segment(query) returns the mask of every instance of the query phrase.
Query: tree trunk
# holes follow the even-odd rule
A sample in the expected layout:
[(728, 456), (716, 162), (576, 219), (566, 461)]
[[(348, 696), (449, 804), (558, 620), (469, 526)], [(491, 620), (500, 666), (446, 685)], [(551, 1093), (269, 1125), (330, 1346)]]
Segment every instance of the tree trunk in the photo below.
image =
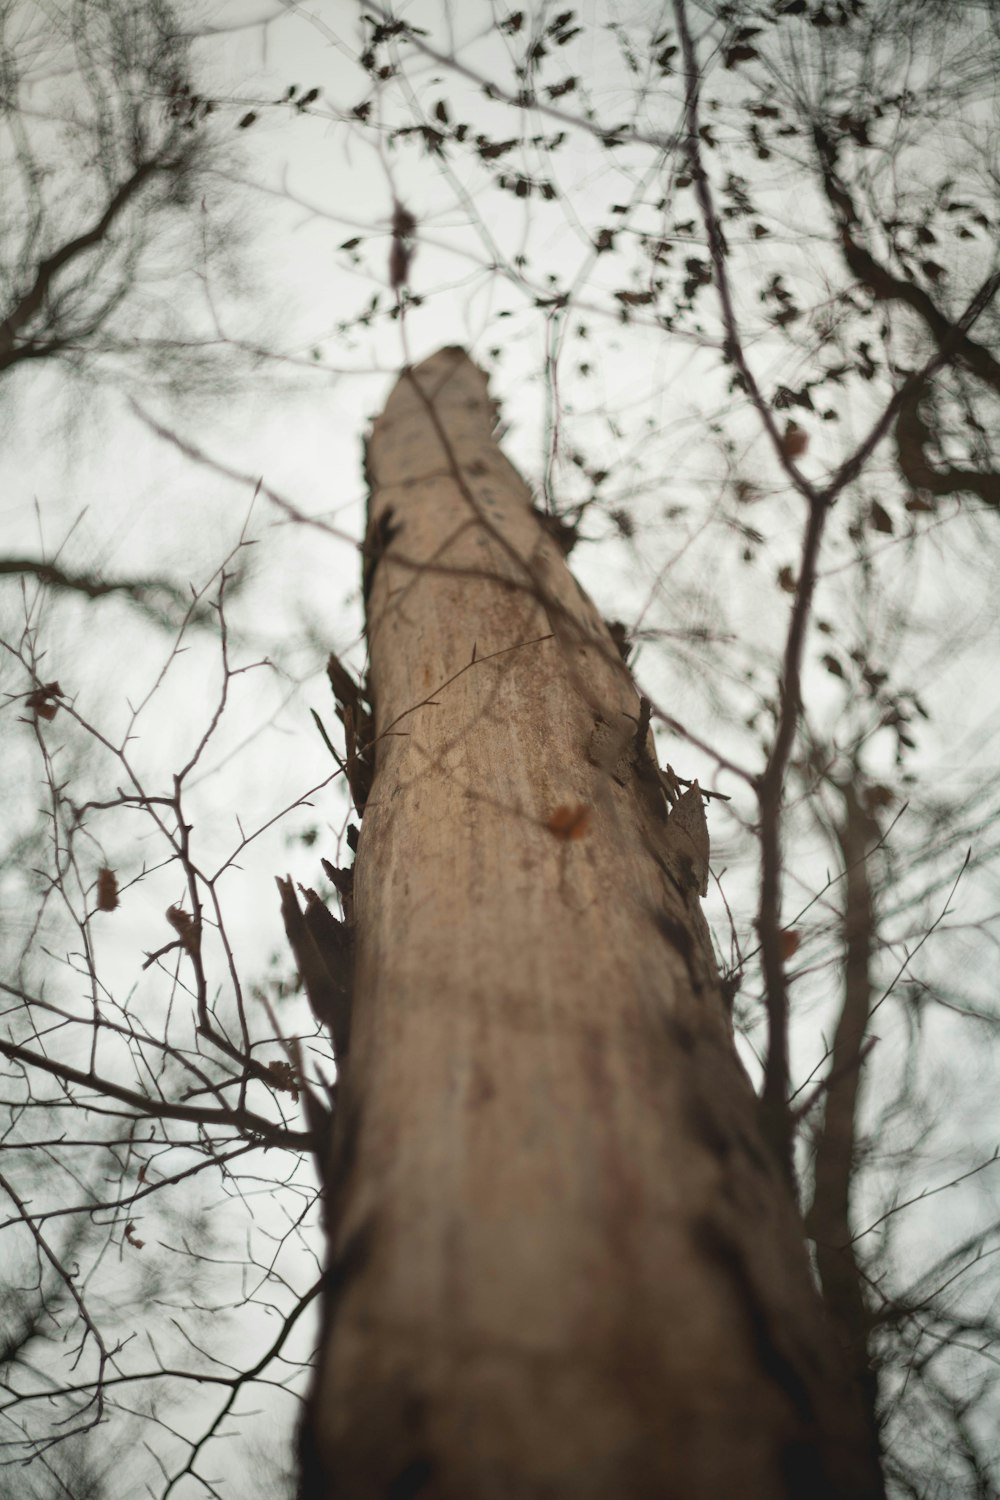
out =
[(369, 441), (371, 491), (366, 583), (377, 770), (363, 820), (354, 885), (357, 951), (354, 1007), (327, 1183), (330, 1266), (322, 1340), (304, 1439), (304, 1495), (334, 1500), (718, 1500), (878, 1496), (882, 1490), (864, 1426), (812, 1283), (798, 1214), (761, 1140), (755, 1099), (738, 1060), (699, 902), (707, 853), (697, 789), (669, 814), (640, 700), (606, 626), (573, 579), (521, 480), (495, 444), (486, 378), (460, 349), (445, 349), (401, 377)]

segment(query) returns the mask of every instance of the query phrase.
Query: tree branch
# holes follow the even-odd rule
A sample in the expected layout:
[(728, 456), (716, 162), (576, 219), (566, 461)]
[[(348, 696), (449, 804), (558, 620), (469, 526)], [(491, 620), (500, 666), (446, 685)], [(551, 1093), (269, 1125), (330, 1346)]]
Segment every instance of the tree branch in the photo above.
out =
[(281, 1127), (248, 1109), (227, 1110), (167, 1103), (118, 1085), (93, 1073), (81, 1070), (15, 1043), (0, 1039), (0, 1054), (15, 1062), (82, 1088), (88, 1088), (105, 1097), (127, 1105), (141, 1115), (151, 1118), (170, 1119), (202, 1125), (234, 1129), (243, 1134), (251, 1133), (259, 1137), (262, 1145), (272, 1145), (306, 1151), (313, 1149), (311, 1134)]
[[(90, 229), (61, 246), (58, 250), (38, 263), (33, 281), (0, 324), (0, 372), (16, 363), (25, 352), (15, 341), (44, 305), (57, 274), (103, 241), (119, 217), (144, 184), (155, 174), (175, 170), (177, 161), (157, 159), (140, 163), (129, 178), (113, 193), (103, 213)], [(26, 349), (33, 350), (30, 342)]]

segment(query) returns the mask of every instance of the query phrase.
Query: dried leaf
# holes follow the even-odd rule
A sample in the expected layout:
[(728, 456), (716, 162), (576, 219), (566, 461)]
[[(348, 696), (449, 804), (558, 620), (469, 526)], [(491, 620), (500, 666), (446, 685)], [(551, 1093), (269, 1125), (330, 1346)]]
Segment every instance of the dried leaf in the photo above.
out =
[(125, 1240), (135, 1249), (140, 1250), (144, 1248), (145, 1242), (137, 1237), (134, 1232), (135, 1228), (134, 1221), (129, 1220), (126, 1225), (124, 1231)]
[(683, 795), (680, 782), (671, 765), (667, 763), (664, 767), (658, 769), (658, 778), (669, 803), (672, 809)]
[(291, 1063), (286, 1060), (273, 1060), (267, 1063), (267, 1069), (275, 1088), (290, 1094), (296, 1103), (299, 1099), (299, 1091), (295, 1071)]
[(894, 530), (892, 518), (879, 502), (872, 500), (869, 511), (869, 521), (875, 530), (882, 533), (892, 534)]
[(786, 458), (793, 459), (800, 457), (807, 449), (809, 441), (809, 434), (794, 421), (789, 421), (781, 440), (781, 451)]
[(647, 291), (640, 292), (625, 290), (614, 292), (615, 298), (625, 307), (649, 305), (655, 301), (655, 293)]
[(697, 889), (702, 896), (707, 895), (710, 854), (710, 839), (701, 791), (697, 779), (678, 799), (667, 820), (666, 841), (671, 864), (682, 887)]
[(724, 55), (724, 66), (730, 70), (736, 67), (739, 63), (756, 59), (759, 55), (753, 47), (748, 45), (737, 45), (728, 49)]
[(97, 884), (97, 910), (111, 912), (119, 906), (119, 899), (117, 881), (114, 871), (107, 867), (103, 867), (98, 871)]
[(174, 930), (178, 933), (182, 945), (186, 952), (193, 956), (197, 954), (200, 948), (201, 925), (181, 908), (175, 905), (168, 908), (165, 914), (168, 921)]
[(414, 255), (413, 247), (406, 244), (398, 238), (394, 238), (391, 243), (389, 259), (389, 285), (394, 290), (399, 290), (408, 280), (410, 266)]
[(866, 809), (870, 814), (889, 806), (895, 801), (895, 794), (890, 787), (881, 784), (874, 784), (865, 788), (863, 795), (863, 801)]
[(50, 721), (54, 718), (59, 706), (58, 699), (64, 695), (57, 681), (40, 686), (27, 696), (26, 705), (39, 718)]
[(784, 929), (779, 934), (779, 949), (783, 960), (788, 960), (797, 952), (801, 941), (801, 934), (795, 929)]
[(589, 831), (590, 819), (590, 809), (586, 804), (559, 805), (548, 818), (546, 826), (556, 837), (566, 841), (583, 839)]
[(309, 1003), (315, 1017), (331, 1033), (338, 1062), (345, 1057), (349, 1046), (351, 1001), (354, 965), (353, 941), (350, 926), (336, 919), (313, 889), (304, 889), (306, 909), (303, 915), (291, 876), (275, 878), (280, 892), (283, 923)]

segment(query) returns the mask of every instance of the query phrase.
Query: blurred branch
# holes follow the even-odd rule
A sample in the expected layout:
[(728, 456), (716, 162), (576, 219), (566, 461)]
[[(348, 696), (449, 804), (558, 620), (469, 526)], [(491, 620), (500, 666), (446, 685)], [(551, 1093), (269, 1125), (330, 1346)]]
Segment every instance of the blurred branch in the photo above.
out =
[[(73, 571), (56, 564), (29, 557), (0, 557), (0, 576), (32, 577), (45, 586), (65, 593), (79, 593), (92, 600), (121, 593), (156, 624), (169, 628), (176, 628), (181, 619), (200, 626), (217, 623), (216, 611), (209, 606), (192, 606), (192, 600), (178, 587), (165, 579), (156, 577), (112, 580), (103, 579), (97, 573)], [(165, 609), (161, 599), (175, 607), (178, 613), (174, 615)]]
[[(140, 1117), (183, 1121), (209, 1127), (226, 1128), (254, 1136), (262, 1146), (281, 1146), (308, 1152), (313, 1144), (311, 1134), (287, 1129), (244, 1107), (231, 1109), (175, 1104), (162, 1099), (155, 1099), (119, 1085), (88, 1070), (82, 1070), (10, 1041), (0, 1039), (0, 1055), (42, 1074), (90, 1091), (96, 1099), (124, 1103)], [(75, 1101), (80, 1108), (94, 1107), (88, 1098)]]
[[(20, 295), (0, 324), (0, 373), (21, 360), (43, 358), (64, 347), (68, 337), (76, 336), (70, 330), (34, 336), (26, 331), (46, 307), (56, 276), (104, 241), (121, 214), (147, 181), (157, 174), (174, 171), (176, 164), (170, 160), (155, 159), (140, 163), (129, 178), (112, 194), (104, 211), (90, 229), (65, 243), (55, 252), (38, 263), (32, 283)], [(88, 336), (93, 334), (104, 319), (101, 315), (95, 323), (87, 327)]]
[(830, 779), (842, 802), (842, 815), (834, 820), (833, 831), (840, 851), (846, 886), (843, 930), (845, 949), (841, 1003), (835, 1031), (822, 1118), (814, 1146), (812, 1197), (804, 1221), (815, 1246), (816, 1263), (824, 1298), (841, 1340), (850, 1372), (863, 1396), (874, 1435), (877, 1398), (877, 1380), (870, 1363), (869, 1338), (871, 1323), (861, 1272), (854, 1252), (851, 1222), (851, 1193), (856, 1179), (858, 1112), (872, 987), (871, 966), (877, 926), (868, 862), (871, 848), (879, 846), (880, 829), (865, 807), (855, 767), (852, 775), (839, 784)]

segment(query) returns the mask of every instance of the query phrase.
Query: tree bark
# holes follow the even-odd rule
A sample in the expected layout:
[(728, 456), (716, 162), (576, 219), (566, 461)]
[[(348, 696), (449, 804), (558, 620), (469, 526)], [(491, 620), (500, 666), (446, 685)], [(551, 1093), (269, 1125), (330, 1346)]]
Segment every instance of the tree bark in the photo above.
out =
[(367, 448), (371, 493), (365, 576), (376, 767), (358, 846), (354, 889), (357, 945), (353, 1013), (326, 1186), (330, 1250), (325, 1319), (303, 1445), (303, 1495), (330, 1500), (707, 1500), (878, 1496), (882, 1490), (864, 1421), (812, 1282), (798, 1212), (761, 1136), (756, 1100), (738, 1060), (698, 898), (704, 876), (697, 790), (669, 818), (639, 697), (611, 637), (495, 441), (486, 378), (460, 349), (445, 349), (399, 379)]

